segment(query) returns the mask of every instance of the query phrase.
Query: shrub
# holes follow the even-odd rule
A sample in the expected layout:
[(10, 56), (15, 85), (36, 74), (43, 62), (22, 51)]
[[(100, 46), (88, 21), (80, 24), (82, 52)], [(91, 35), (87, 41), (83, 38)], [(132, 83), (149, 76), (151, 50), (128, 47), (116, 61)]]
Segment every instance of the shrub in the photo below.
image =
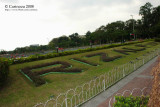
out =
[(9, 65), (8, 61), (4, 58), (0, 58), (0, 86), (4, 85), (4, 84), (7, 79), (9, 71)]
[(119, 96), (115, 96), (116, 102), (114, 105), (114, 107), (147, 107), (147, 102), (148, 104), (149, 97), (146, 97), (142, 96), (140, 97), (136, 96), (138, 97), (131, 96), (127, 97)]

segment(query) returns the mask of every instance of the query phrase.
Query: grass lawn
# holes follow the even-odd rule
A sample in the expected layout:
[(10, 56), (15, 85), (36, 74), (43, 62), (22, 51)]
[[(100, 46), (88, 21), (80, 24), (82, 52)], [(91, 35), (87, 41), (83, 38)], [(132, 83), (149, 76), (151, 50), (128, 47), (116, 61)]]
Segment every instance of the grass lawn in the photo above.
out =
[[(53, 96), (55, 98), (60, 93), (66, 92), (68, 89), (75, 88), (75, 87), (91, 80), (100, 75), (105, 73), (112, 69), (112, 68), (126, 63), (138, 57), (159, 47), (160, 45), (149, 44), (149, 42), (145, 42), (140, 44), (146, 45), (146, 49), (143, 51), (138, 51), (137, 53), (131, 52), (126, 52), (130, 55), (126, 55), (113, 51), (113, 48), (94, 51), (79, 54), (71, 55), (60, 57), (43, 60), (30, 62), (21, 64), (18, 64), (10, 66), (10, 72), (9, 76), (8, 81), (5, 86), (0, 91), (0, 107), (29, 107), (35, 105), (35, 104), (40, 102), (44, 102), (49, 99), (50, 96)], [(33, 83), (30, 81), (23, 75), (19, 72), (19, 69), (21, 69), (25, 67), (44, 63), (52, 62), (54, 61), (65, 61), (71, 64), (73, 69), (74, 68), (79, 68), (83, 69), (83, 72), (79, 73), (67, 74), (60, 74), (62, 73), (56, 74), (51, 74), (43, 76), (42, 76), (47, 82), (47, 84), (42, 85), (38, 87), (35, 87)], [(96, 56), (88, 58), (89, 57), (84, 57), (88, 54), (95, 53), (99, 53), (97, 52), (102, 52), (107, 53), (109, 57), (110, 56), (122, 55), (122, 58), (120, 58), (110, 62), (105, 62), (101, 61), (100, 56)], [(92, 66), (81, 63), (71, 60), (73, 58), (80, 58), (97, 64), (100, 66)], [(115, 49), (121, 49), (125, 47), (128, 48), (139, 49), (143, 47), (139, 47), (135, 46), (137, 44), (133, 44), (131, 45), (123, 46), (114, 48)], [(33, 72), (38, 72), (38, 70), (33, 70)], [(55, 67), (60, 66), (59, 64)], [(53, 67), (55, 66), (50, 66)], [(44, 69), (46, 68), (41, 68)]]

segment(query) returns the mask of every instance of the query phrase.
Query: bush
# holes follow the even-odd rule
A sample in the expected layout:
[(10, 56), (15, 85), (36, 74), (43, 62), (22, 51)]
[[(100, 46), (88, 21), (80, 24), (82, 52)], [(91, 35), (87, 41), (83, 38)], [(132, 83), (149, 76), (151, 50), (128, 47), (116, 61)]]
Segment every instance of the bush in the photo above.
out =
[(4, 84), (7, 79), (9, 71), (9, 65), (8, 61), (4, 58), (0, 58), (0, 86), (4, 85)]
[(137, 97), (139, 96), (136, 97), (132, 96), (126, 97), (120, 96), (116, 96), (115, 98), (116, 100), (116, 104), (115, 102), (114, 107), (147, 107), (147, 102), (148, 104), (149, 97), (143, 97), (145, 96)]

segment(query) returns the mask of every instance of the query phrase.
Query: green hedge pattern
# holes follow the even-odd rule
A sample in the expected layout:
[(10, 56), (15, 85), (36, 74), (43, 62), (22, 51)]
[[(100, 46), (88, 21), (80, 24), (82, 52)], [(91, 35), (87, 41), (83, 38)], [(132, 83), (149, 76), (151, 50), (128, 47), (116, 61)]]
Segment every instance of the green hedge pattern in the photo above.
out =
[[(41, 75), (48, 73), (54, 72), (58, 73), (56, 72), (70, 73), (74, 73), (81, 72), (82, 70), (77, 68), (73, 68), (67, 69), (68, 68), (71, 66), (69, 63), (61, 61), (54, 61), (56, 62), (44, 63), (46, 64), (36, 65), (31, 67), (27, 67), (20, 70), (21, 73), (22, 71), (22, 75), (23, 74), (30, 80), (36, 85), (34, 86), (39, 86), (45, 84), (46, 82), (42, 77), (41, 79)], [(61, 64), (61, 66), (59, 67), (50, 68), (46, 69), (40, 70), (37, 72), (32, 72), (32, 69), (35, 69), (44, 67), (52, 65), (56, 65), (57, 64)]]

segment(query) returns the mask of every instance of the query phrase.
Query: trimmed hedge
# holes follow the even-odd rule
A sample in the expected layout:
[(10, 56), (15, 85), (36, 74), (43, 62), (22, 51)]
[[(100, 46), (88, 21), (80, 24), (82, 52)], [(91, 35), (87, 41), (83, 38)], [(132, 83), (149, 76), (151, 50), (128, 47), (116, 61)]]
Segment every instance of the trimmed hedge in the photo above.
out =
[(122, 56), (119, 55), (111, 57), (107, 57), (106, 54), (102, 54), (101, 59), (105, 62), (109, 62), (122, 57)]
[(9, 65), (8, 61), (4, 58), (0, 58), (0, 86), (3, 86), (5, 82), (7, 79), (9, 72)]
[(95, 53), (86, 55), (86, 57), (91, 57), (101, 55), (105, 54), (106, 56), (106, 53), (102, 52), (98, 52), (100, 53)]
[(99, 55), (101, 56), (101, 60), (105, 62), (109, 62), (114, 60), (118, 58), (119, 58), (123, 57), (119, 55), (111, 57), (107, 56), (107, 54), (103, 52), (98, 52), (100, 53), (89, 54), (85, 56), (87, 57), (91, 57)]
[[(54, 61), (56, 62), (44, 63), (46, 64), (37, 65), (30, 67), (23, 68), (22, 71), (21, 69), (22, 74), (27, 75), (30, 79), (35, 85), (35, 86), (39, 86), (44, 84), (46, 83), (44, 79), (39, 76), (41, 75), (52, 72), (58, 72), (73, 73), (80, 72), (83, 70), (75, 68), (69, 69), (65, 69), (71, 66), (69, 63), (60, 61)], [(56, 65), (54, 64), (61, 64), (61, 65), (60, 67), (50, 68), (44, 70), (40, 70), (37, 72), (32, 72), (32, 68), (33, 69), (39, 68), (52, 65)]]
[(146, 49), (144, 48), (138, 49), (126, 48), (122, 48), (125, 49), (126, 52), (133, 52), (142, 51)]
[(131, 96), (127, 97), (119, 96), (115, 96), (116, 102), (115, 104), (114, 102), (114, 107), (147, 107), (147, 102), (148, 104), (149, 97), (141, 96), (142, 97), (136, 96), (138, 97)]
[(16, 64), (21, 63), (34, 61), (39, 60), (47, 59), (56, 57), (69, 55), (81, 53), (93, 51), (104, 49), (106, 49), (116, 47), (122, 46), (129, 45), (137, 43), (141, 43), (146, 41), (150, 41), (151, 40), (147, 40), (143, 41), (137, 41), (121, 44), (114, 44), (102, 46), (93, 48), (81, 49), (73, 51), (67, 51), (60, 53), (51, 53), (43, 55), (37, 55), (39, 54), (35, 55), (32, 55), (28, 57), (25, 58), (25, 57), (13, 59), (9, 59), (9, 63), (12, 64)]
[(73, 58), (71, 59), (75, 60), (86, 63), (93, 66), (98, 66), (98, 64), (93, 63), (86, 60), (85, 60), (78, 58)]
[(126, 52), (132, 52), (136, 53), (137, 51), (141, 51), (145, 50), (145, 48), (137, 49), (127, 48), (123, 48), (123, 50), (118, 50), (114, 49), (114, 51), (125, 55), (130, 55)]
[(118, 50), (114, 49), (114, 51), (125, 55), (130, 55), (124, 50)]
[(155, 42), (151, 42), (146, 44), (146, 45), (155, 46), (159, 44)]
[(141, 44), (138, 44), (134, 46), (141, 47), (146, 47), (146, 46)]

